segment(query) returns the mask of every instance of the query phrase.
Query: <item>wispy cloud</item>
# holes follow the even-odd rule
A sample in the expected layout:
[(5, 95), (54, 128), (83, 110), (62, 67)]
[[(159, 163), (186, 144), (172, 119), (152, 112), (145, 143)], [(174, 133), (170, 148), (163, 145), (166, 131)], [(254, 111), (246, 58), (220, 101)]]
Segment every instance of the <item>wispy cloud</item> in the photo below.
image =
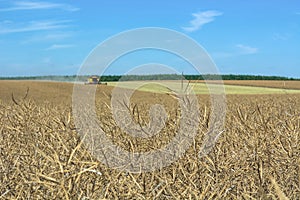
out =
[(70, 33), (51, 33), (53, 34), (48, 34), (46, 35), (42, 38), (40, 39), (47, 40), (59, 40), (67, 38), (72, 36), (72, 34)]
[(188, 32), (192, 32), (201, 29), (202, 26), (206, 24), (214, 21), (216, 16), (220, 16), (224, 13), (222, 13), (218, 11), (212, 10), (208, 10), (210, 11), (207, 11), (195, 13), (191, 14), (194, 16), (194, 19), (190, 21), (190, 26), (186, 27), (182, 27), (182, 29)]
[(252, 55), (258, 53), (259, 49), (254, 47), (251, 47), (246, 45), (240, 44), (238, 44), (234, 46), (235, 48), (230, 51), (218, 52), (214, 52), (211, 54), (213, 58), (218, 59), (230, 58), (239, 56), (244, 55)]
[(273, 40), (277, 41), (278, 40), (283, 40), (284, 41), (289, 39), (290, 37), (290, 35), (289, 34), (285, 34), (275, 33), (274, 35), (273, 33), (273, 38), (272, 36)]
[(59, 41), (68, 38), (72, 37), (72, 32), (64, 32), (58, 31), (60, 32), (57, 32), (45, 34), (44, 33), (35, 35), (22, 41), (22, 44), (26, 44), (35, 42), (52, 41)]
[(79, 10), (79, 8), (66, 4), (55, 3), (39, 1), (18, 1), (12, 3), (11, 7), (4, 8), (0, 8), (0, 12), (4, 12), (22, 10), (30, 10), (47, 9), (60, 9), (73, 12)]
[(239, 50), (239, 53), (242, 54), (254, 54), (258, 52), (258, 48), (252, 47), (245, 45), (241, 44), (237, 44), (236, 46)]
[(76, 45), (68, 44), (54, 44), (49, 47), (44, 50), (53, 50), (60, 49), (71, 48), (75, 46)]
[(15, 24), (12, 22), (9, 23), (5, 22), (0, 22), (0, 34), (5, 34), (14, 33), (25, 32), (38, 31), (54, 29), (69, 27), (70, 20), (50, 20), (46, 21), (32, 21), (26, 24)]

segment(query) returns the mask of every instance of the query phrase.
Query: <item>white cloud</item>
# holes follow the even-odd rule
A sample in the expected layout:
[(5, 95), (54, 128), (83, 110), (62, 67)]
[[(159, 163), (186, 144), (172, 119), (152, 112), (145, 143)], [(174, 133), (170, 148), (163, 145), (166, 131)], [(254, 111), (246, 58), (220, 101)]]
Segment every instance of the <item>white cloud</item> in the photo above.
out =
[(44, 50), (53, 50), (60, 49), (71, 48), (75, 46), (71, 44), (54, 44), (49, 47)]
[(240, 44), (237, 44), (236, 47), (239, 48), (239, 53), (242, 54), (254, 54), (258, 52), (258, 48), (248, 46)]
[(195, 13), (191, 14), (194, 16), (194, 19), (190, 21), (190, 26), (188, 27), (182, 27), (184, 31), (191, 32), (199, 30), (202, 26), (206, 24), (214, 21), (216, 16), (220, 16), (224, 13), (222, 13), (218, 11), (212, 10), (208, 10), (210, 11), (207, 11)]
[(71, 6), (72, 5), (65, 4), (53, 3), (49, 2), (35, 1), (16, 1), (18, 2), (14, 2), (11, 7), (5, 8), (0, 8), (0, 11), (3, 12), (13, 11), (22, 10), (29, 10), (46, 9), (60, 9), (68, 11), (78, 11), (79, 9), (79, 8)]
[(13, 23), (12, 22), (8, 24), (4, 22), (0, 22), (0, 34), (5, 34), (14, 33), (25, 32), (38, 31), (54, 29), (63, 28), (67, 27), (70, 25), (68, 23), (72, 21), (68, 20), (57, 20), (55, 21), (50, 20), (46, 21), (32, 21), (26, 24), (18, 24), (16, 25)]

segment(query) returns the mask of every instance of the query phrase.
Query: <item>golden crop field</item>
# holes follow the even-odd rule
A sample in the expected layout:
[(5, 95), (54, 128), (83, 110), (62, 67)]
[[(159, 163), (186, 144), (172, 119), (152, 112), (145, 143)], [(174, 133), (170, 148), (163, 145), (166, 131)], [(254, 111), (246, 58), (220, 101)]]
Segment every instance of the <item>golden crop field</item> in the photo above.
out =
[[(224, 131), (220, 136), (213, 150), (206, 156), (199, 159), (198, 155), (204, 136), (208, 130), (210, 102), (209, 95), (203, 94), (197, 96), (200, 106), (200, 122), (197, 136), (194, 141), (194, 145), (178, 160), (169, 166), (152, 172), (130, 173), (110, 168), (98, 161), (91, 154), (82, 142), (77, 132), (72, 115), (72, 96), (73, 84), (67, 83), (20, 81), (0, 81), (0, 199), (184, 199), (299, 199), (300, 195), (300, 93), (293, 94), (227, 95), (227, 110)], [(178, 125), (177, 120), (180, 113), (177, 100), (170, 95), (139, 91), (135, 91), (131, 99), (131, 104), (128, 108), (133, 119), (143, 124), (148, 123), (150, 105), (159, 103), (164, 106), (168, 116), (165, 126), (160, 133), (148, 139), (134, 138), (123, 132), (117, 125), (113, 118), (110, 107), (112, 86), (98, 85), (96, 97), (96, 105), (98, 118), (102, 128), (113, 143), (128, 151), (134, 152), (155, 149), (159, 149), (168, 143), (174, 136)]]

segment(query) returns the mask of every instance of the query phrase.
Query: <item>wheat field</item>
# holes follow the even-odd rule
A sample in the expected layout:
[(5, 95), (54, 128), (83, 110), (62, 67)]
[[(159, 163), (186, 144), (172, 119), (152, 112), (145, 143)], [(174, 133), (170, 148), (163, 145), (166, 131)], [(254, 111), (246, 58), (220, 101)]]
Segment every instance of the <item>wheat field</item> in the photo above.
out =
[[(227, 111), (223, 134), (219, 138), (213, 150), (206, 156), (199, 159), (198, 155), (204, 136), (208, 129), (210, 104), (208, 95), (197, 95), (200, 109), (200, 122), (197, 136), (194, 141), (194, 145), (178, 160), (169, 166), (152, 172), (130, 173), (110, 168), (95, 159), (78, 136), (72, 115), (72, 93), (73, 85), (69, 83), (64, 83), (0, 81), (0, 199), (184, 199), (300, 199), (300, 94), (238, 95), (227, 95)], [(118, 145), (128, 151), (148, 151), (152, 149), (158, 149), (167, 144), (174, 135), (178, 127), (175, 122), (180, 114), (177, 100), (169, 95), (138, 91), (134, 92), (129, 110), (133, 119), (143, 124), (148, 123), (149, 119), (148, 111), (151, 104), (159, 103), (164, 106), (168, 116), (165, 126), (160, 133), (149, 139), (139, 139), (130, 137), (117, 126), (110, 109), (112, 87), (100, 85), (97, 90), (96, 99), (97, 115), (102, 128), (114, 144)]]

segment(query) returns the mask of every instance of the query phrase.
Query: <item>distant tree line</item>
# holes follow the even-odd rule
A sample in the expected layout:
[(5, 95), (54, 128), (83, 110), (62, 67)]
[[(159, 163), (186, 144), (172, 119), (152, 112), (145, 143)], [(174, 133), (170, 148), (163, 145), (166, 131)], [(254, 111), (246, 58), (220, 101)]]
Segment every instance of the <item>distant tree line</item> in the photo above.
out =
[(102, 76), (99, 80), (104, 82), (115, 81), (124, 81), (145, 80), (180, 80), (183, 78), (187, 80), (219, 80), (220, 78), (223, 80), (300, 80), (298, 79), (285, 77), (277, 76), (269, 76), (249, 75), (235, 75), (231, 74), (227, 75), (216, 75), (212, 74), (198, 75), (187, 75), (167, 74), (159, 74), (155, 75), (136, 75), (116, 76), (118, 75)]
[[(187, 80), (219, 80), (221, 76), (223, 80), (300, 80), (300, 79), (284, 77), (280, 76), (271, 76), (249, 75), (233, 75), (235, 74), (223, 75), (208, 74), (202, 75), (188, 75), (168, 74), (156, 74), (152, 75), (126, 75), (122, 76), (118, 75), (105, 75), (100, 77), (101, 82), (124, 81), (150, 80), (180, 80), (183, 78)], [(56, 81), (73, 82), (77, 81), (78, 82), (86, 82), (90, 75), (80, 76), (73, 75), (61, 76), (57, 76), (53, 75), (54, 76), (26, 76), (20, 77), (22, 76), (16, 77), (0, 77), (0, 80), (41, 80)]]

